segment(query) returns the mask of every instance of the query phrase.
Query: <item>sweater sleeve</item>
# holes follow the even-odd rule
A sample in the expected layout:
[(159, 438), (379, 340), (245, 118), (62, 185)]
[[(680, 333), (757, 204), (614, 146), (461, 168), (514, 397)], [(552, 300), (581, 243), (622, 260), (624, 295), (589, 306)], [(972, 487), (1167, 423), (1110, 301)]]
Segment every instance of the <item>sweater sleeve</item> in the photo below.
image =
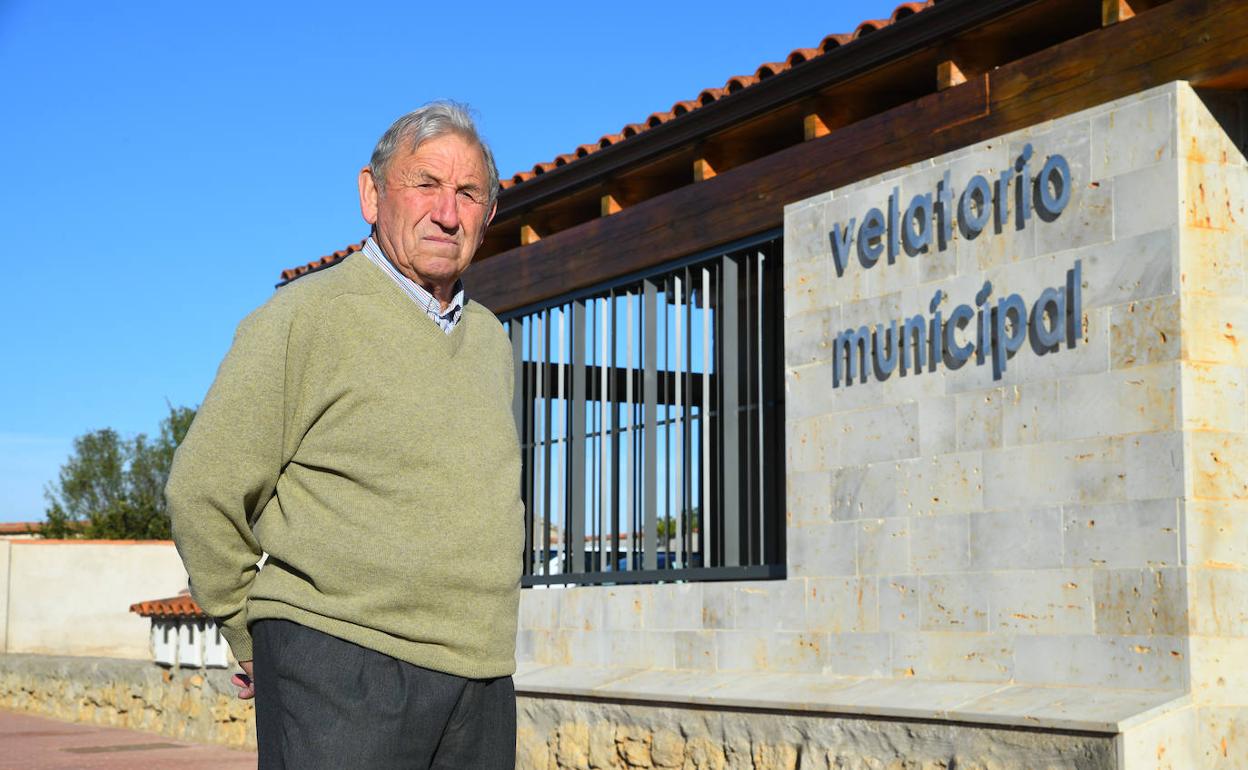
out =
[(207, 614), (215, 617), (237, 660), (244, 661), (252, 659), (252, 641), (247, 626), (247, 599), (263, 551), (251, 527), (273, 495), (283, 464), (286, 406), (287, 364), (291, 319), (286, 304), (275, 298), (240, 323), (230, 349), (182, 444), (177, 450), (165, 491), (174, 540), (190, 577), (192, 595)]

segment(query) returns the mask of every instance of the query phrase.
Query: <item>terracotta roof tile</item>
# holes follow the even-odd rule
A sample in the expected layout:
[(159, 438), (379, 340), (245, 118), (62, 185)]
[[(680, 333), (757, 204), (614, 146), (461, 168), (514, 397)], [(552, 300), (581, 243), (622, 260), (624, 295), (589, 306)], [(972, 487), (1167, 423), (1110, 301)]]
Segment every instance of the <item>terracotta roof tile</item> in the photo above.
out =
[[(875, 32), (935, 4), (939, 0), (927, 0), (923, 2), (905, 2), (897, 6), (887, 19), (863, 21), (852, 34), (831, 34), (822, 39), (818, 47), (794, 49), (783, 61), (763, 64), (757, 68), (753, 75), (735, 76), (728, 79), (722, 88), (707, 88), (700, 93), (697, 99), (677, 102), (668, 111), (652, 113), (644, 123), (627, 125), (621, 132), (602, 136), (597, 144), (598, 148), (606, 148), (689, 113), (720, 99), (729, 96), (766, 78), (773, 77), (849, 43), (856, 39)], [(533, 177), (523, 173), (513, 175), (511, 187)], [(535, 174), (550, 170), (550, 164), (539, 164), (533, 167)]]
[[(926, 0), (922, 2), (905, 2), (898, 5), (887, 19), (863, 21), (851, 34), (832, 34), (825, 36), (817, 47), (796, 49), (789, 53), (783, 61), (762, 64), (752, 75), (740, 75), (729, 78), (722, 88), (706, 88), (695, 99), (677, 102), (669, 110), (652, 113), (643, 123), (628, 124), (619, 132), (602, 136), (597, 142), (582, 145), (574, 152), (558, 156), (555, 160), (535, 164), (531, 170), (519, 172), (499, 181), (502, 189), (510, 189), (548, 171), (569, 165), (579, 159), (629, 139), (672, 120), (680, 118), (720, 99), (729, 97), (761, 81), (781, 74), (919, 12), (943, 0)], [(284, 271), (281, 276), (284, 282), (334, 263), (350, 253), (360, 249), (361, 245), (354, 246), (303, 266)]]
[(184, 593), (174, 597), (145, 601), (131, 605), (130, 611), (145, 617), (172, 618), (205, 618), (209, 617), (189, 595)]
[(283, 271), (281, 275), (283, 281), (289, 281), (308, 273), (327, 267), (362, 249), (367, 238), (344, 248), (301, 266)]

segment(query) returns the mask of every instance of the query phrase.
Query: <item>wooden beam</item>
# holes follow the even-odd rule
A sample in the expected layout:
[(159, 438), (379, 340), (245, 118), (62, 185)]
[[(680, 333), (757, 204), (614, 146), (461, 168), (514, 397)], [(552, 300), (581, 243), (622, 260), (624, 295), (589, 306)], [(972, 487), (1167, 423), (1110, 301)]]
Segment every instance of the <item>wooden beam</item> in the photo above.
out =
[(804, 139), (807, 141), (830, 134), (830, 130), (821, 116), (816, 113), (811, 113), (804, 116), (803, 122), (804, 132)]
[(716, 171), (709, 161), (705, 158), (696, 158), (693, 163), (693, 176), (695, 182), (703, 182), (716, 176)]
[(954, 60), (945, 60), (938, 63), (937, 68), (937, 86), (938, 90), (943, 90), (967, 82), (967, 78)]
[(1129, 0), (1102, 0), (1102, 26), (1107, 27), (1133, 17), (1135, 14), (1128, 1)]
[(522, 223), (520, 229), (520, 239), (522, 247), (537, 243), (541, 237), (536, 231), (531, 224), (526, 223)]
[(616, 198), (611, 194), (605, 194), (601, 196), (601, 216), (605, 217), (619, 212), (623, 209), (622, 208)]
[(804, 142), (730, 170), (702, 184), (686, 186), (550, 236), (526, 249), (514, 249), (474, 263), (469, 274), (474, 297), (496, 312), (503, 312), (651, 267), (783, 225), (783, 205), (890, 170), (1173, 81), (1213, 82), (1248, 74), (1248, 3), (1225, 4), (1216, 0), (1172, 0), (1127, 23), (1099, 29), (971, 78), (966, 86), (934, 93), (847, 125), (822, 138)]

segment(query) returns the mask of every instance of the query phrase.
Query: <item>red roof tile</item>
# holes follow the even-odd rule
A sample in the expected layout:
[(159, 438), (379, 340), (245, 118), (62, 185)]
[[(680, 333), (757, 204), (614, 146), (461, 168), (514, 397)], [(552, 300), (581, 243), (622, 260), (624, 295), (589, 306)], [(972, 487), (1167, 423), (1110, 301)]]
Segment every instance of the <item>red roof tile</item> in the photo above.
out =
[(130, 611), (145, 617), (170, 618), (205, 618), (209, 617), (188, 594), (179, 594), (178, 596), (141, 602), (131, 605)]
[[(529, 170), (521, 171), (500, 180), (501, 187), (506, 190), (559, 167), (565, 166), (602, 149), (618, 144), (646, 131), (695, 111), (720, 99), (729, 97), (761, 81), (781, 74), (791, 69), (930, 7), (942, 0), (926, 0), (922, 2), (906, 2), (898, 5), (888, 19), (863, 21), (851, 34), (831, 34), (824, 37), (817, 48), (800, 48), (793, 50), (783, 61), (762, 64), (753, 74), (730, 77), (721, 88), (709, 88), (702, 91), (696, 99), (677, 102), (667, 111), (655, 112), (642, 123), (628, 124), (620, 132), (602, 136), (597, 142), (580, 145), (575, 152), (558, 156), (555, 160), (537, 163)], [(330, 265), (362, 247), (361, 243), (296, 268), (283, 271), (281, 281), (286, 282), (305, 274)]]
[(281, 275), (283, 282), (292, 280), (307, 273), (327, 267), (362, 249), (367, 238), (345, 248), (301, 266), (283, 271)]
[[(932, 5), (938, 0), (927, 0), (923, 2), (908, 2), (900, 4), (887, 19), (863, 21), (852, 34), (834, 34), (826, 36), (817, 48), (799, 48), (792, 51), (783, 61), (763, 64), (751, 75), (730, 77), (722, 88), (710, 88), (703, 90), (697, 99), (678, 102), (667, 111), (654, 113), (642, 124), (631, 124), (618, 133), (604, 136), (595, 144), (582, 145), (589, 153), (615, 144), (737, 92), (764, 79), (775, 76), (859, 38), (877, 31)], [(502, 187), (508, 189), (550, 169), (551, 163), (538, 163), (529, 171), (523, 171), (501, 181)]]

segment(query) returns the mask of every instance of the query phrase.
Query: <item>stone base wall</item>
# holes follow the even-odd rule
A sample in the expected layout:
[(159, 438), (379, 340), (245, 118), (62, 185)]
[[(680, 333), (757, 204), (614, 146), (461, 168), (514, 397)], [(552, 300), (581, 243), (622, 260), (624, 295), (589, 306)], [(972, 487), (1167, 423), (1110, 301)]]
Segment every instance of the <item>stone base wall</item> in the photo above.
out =
[(0, 708), (84, 723), (149, 731), (176, 739), (244, 748), (256, 747), (254, 705), (237, 699), (229, 682), (230, 673), (220, 670), (164, 669), (149, 661), (133, 661), (124, 659), (21, 655), (0, 655)]
[(606, 701), (522, 696), (518, 697), (518, 770), (626, 770), (632, 768), (658, 768), (678, 770), (1030, 770), (1105, 770), (1118, 767), (1113, 736), (915, 721), (857, 718), (792, 713), (658, 706)]

